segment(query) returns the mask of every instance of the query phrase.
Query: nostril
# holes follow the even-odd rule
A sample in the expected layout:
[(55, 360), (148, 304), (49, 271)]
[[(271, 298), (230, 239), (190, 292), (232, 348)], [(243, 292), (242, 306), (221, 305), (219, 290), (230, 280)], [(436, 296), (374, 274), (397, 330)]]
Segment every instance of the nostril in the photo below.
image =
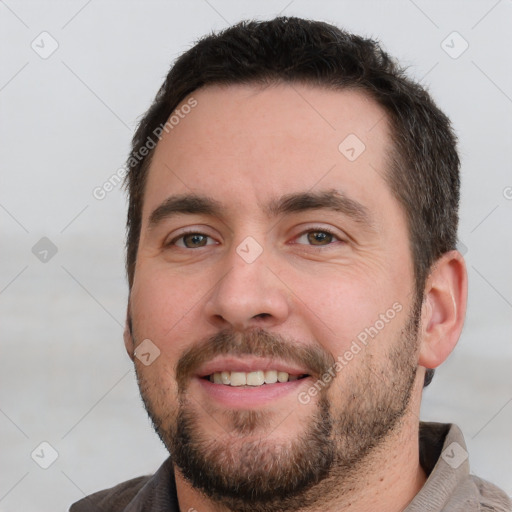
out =
[(264, 319), (270, 317), (271, 315), (267, 313), (260, 313), (262, 314), (258, 314), (253, 317), (253, 318), (257, 318)]

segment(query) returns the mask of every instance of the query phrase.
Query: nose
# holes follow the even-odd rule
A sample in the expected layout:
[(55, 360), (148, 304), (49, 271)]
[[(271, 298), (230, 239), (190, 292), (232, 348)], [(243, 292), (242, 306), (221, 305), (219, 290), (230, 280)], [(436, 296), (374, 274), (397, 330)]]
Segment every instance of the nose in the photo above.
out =
[(289, 294), (285, 285), (277, 276), (274, 270), (268, 265), (269, 261), (264, 252), (253, 261), (244, 257), (242, 252), (233, 251), (227, 263), (225, 273), (214, 288), (205, 306), (205, 311), (209, 322), (219, 329), (230, 328), (238, 331), (242, 331), (252, 327), (265, 328), (275, 327), (281, 324), (289, 317)]

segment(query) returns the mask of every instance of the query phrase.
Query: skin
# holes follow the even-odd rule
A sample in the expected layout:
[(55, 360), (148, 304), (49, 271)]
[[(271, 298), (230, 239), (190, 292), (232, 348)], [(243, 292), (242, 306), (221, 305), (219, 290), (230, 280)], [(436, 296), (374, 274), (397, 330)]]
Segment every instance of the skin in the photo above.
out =
[[(125, 344), (150, 395), (159, 406), (156, 414), (172, 423), (179, 399), (175, 368), (185, 350), (225, 329), (240, 333), (257, 328), (291, 339), (305, 347), (317, 347), (334, 358), (345, 353), (357, 336), (397, 302), (404, 309), (338, 373), (326, 396), (334, 412), (341, 415), (351, 395), (348, 386), (368, 364), (389, 385), (385, 362), (406, 324), (415, 299), (413, 267), (405, 214), (383, 178), (391, 138), (385, 114), (377, 104), (358, 91), (330, 91), (314, 86), (280, 85), (264, 88), (257, 86), (211, 86), (193, 93), (198, 105), (159, 142), (153, 156), (145, 192), (141, 236), (129, 306), (134, 331), (125, 330)], [(446, 359), (460, 337), (466, 306), (467, 280), (463, 257), (452, 250), (437, 261), (425, 285), (417, 349), (413, 353), (417, 367), (410, 403), (398, 426), (371, 452), (342, 492), (330, 493), (324, 503), (313, 504), (306, 510), (402, 511), (426, 480), (418, 458), (418, 421), (425, 368), (435, 368)], [(311, 387), (311, 380), (269, 404), (245, 406), (265, 414), (266, 422), (243, 436), (233, 436), (234, 427), (226, 405), (211, 399), (196, 381), (189, 380), (187, 391), (208, 440), (224, 440), (231, 446), (263, 438), (277, 447), (298, 437), (318, 406), (315, 396), (308, 405), (298, 404), (297, 394)], [(336, 191), (364, 206), (371, 223), (365, 224), (343, 212), (319, 208), (270, 216), (266, 205), (288, 194)], [(222, 205), (220, 215), (198, 213), (173, 215), (151, 226), (150, 215), (170, 197), (189, 194), (210, 197)], [(225, 509), (194, 488), (177, 469), (176, 482), (181, 510), (213, 511)], [(367, 147), (355, 161), (349, 161), (337, 148), (348, 134), (355, 134)], [(161, 354), (149, 367), (134, 357), (134, 345), (150, 338)], [(250, 235), (263, 250), (252, 263), (245, 262), (236, 249)], [(194, 248), (183, 247), (183, 231), (208, 235), (207, 245)], [(327, 230), (335, 234), (326, 245), (312, 245), (308, 234)]]

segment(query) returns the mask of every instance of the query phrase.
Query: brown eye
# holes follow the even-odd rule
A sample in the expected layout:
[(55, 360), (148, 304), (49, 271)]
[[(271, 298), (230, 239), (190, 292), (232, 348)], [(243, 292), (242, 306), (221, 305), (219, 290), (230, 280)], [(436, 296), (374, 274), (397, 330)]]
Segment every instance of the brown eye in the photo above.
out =
[(176, 241), (176, 245), (188, 248), (196, 248), (203, 247), (208, 245), (208, 236), (197, 233), (191, 233), (184, 235), (177, 240)]
[(334, 237), (331, 233), (323, 231), (312, 231), (307, 233), (307, 238), (308, 242), (312, 245), (327, 245), (333, 242)]

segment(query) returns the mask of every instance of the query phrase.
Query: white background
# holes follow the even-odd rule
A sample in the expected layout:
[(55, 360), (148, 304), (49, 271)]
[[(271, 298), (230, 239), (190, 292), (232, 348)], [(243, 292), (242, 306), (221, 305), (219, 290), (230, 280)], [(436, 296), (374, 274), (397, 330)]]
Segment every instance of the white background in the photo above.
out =
[[(84, 495), (138, 475), (153, 472), (167, 455), (145, 416), (122, 337), (127, 288), (124, 273), (123, 248), (126, 201), (119, 186), (101, 201), (93, 198), (92, 189), (101, 185), (123, 165), (137, 119), (149, 105), (174, 59), (199, 37), (245, 18), (269, 19), (280, 13), (330, 21), (353, 32), (379, 39), (388, 51), (410, 66), (410, 74), (428, 86), (435, 99), (453, 121), (460, 140), (463, 179), (460, 237), (466, 249), (470, 286), (469, 312), (460, 344), (425, 392), (422, 419), (458, 423), (466, 436), (473, 473), (496, 483), (512, 495), (512, 235), (512, 148), (512, 76), (510, 54), (512, 43), (512, 4), (511, 0), (437, 1), (230, 1), (226, 0), (154, 1), (26, 1), (0, 0), (0, 141), (1, 173), (0, 196), (0, 305), (1, 309), (0, 408), (0, 512), (63, 510)], [(58, 452), (58, 459), (45, 471), (32, 460), (31, 453), (45, 440)], [(467, 50), (455, 60), (440, 45), (455, 30), (470, 44)], [(59, 251), (48, 262), (40, 262), (31, 249), (42, 237), (48, 237)], [(45, 30), (58, 42), (58, 49), (45, 60), (30, 47), (33, 40), (41, 52), (52, 47)], [(446, 40), (456, 53), (464, 43), (457, 35)]]

